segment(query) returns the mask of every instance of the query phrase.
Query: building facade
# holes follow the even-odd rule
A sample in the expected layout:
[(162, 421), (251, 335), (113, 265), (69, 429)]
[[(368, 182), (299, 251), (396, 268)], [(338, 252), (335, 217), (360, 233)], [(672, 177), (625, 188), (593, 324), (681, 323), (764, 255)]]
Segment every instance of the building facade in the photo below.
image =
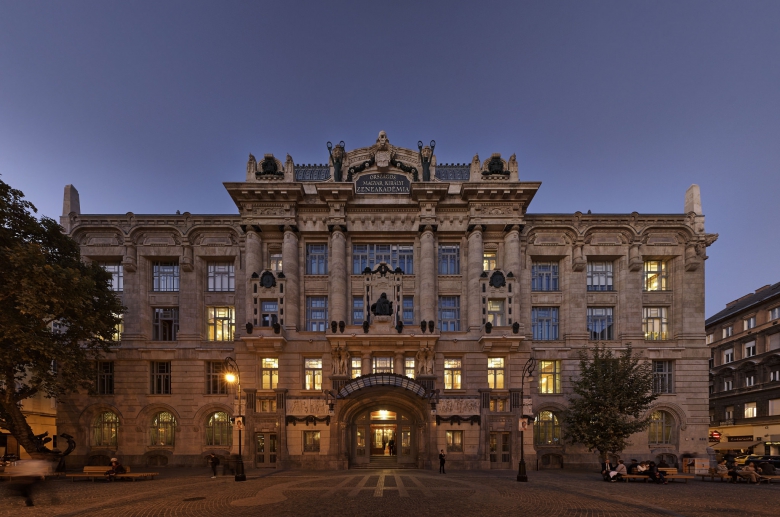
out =
[(721, 452), (767, 454), (780, 455), (780, 283), (765, 286), (728, 304), (725, 309), (706, 320), (707, 342), (711, 352), (710, 368), (710, 440), (712, 447)]
[[(382, 131), (373, 146), (350, 150), (328, 144), (328, 165), (302, 165), (267, 154), (259, 162), (250, 154), (245, 181), (224, 184), (239, 210), (237, 215), (87, 215), (79, 213), (76, 189), (67, 186), (62, 226), (81, 244), (84, 259), (101, 262), (110, 272), (127, 309), (115, 351), (97, 363), (96, 396), (74, 395), (58, 408), (59, 429), (75, 436), (79, 445), (68, 461), (82, 464), (120, 455), (128, 465), (202, 465), (205, 454), (236, 455), (240, 425), (246, 463), (258, 467), (346, 469), (386, 461), (429, 469), (443, 449), (451, 469), (517, 468), (522, 438), (527, 463), (538, 468), (596, 464), (597, 454), (563, 443), (561, 415), (578, 369), (578, 351), (599, 341), (619, 350), (630, 343), (652, 362), (659, 397), (652, 409), (651, 430), (634, 436), (627, 456), (645, 459), (704, 453), (707, 443), (707, 358), (704, 328), (704, 258), (716, 235), (706, 234), (697, 185), (687, 190), (682, 214), (531, 214), (527, 210), (541, 183), (520, 181), (515, 155), (506, 160), (499, 154), (467, 164), (437, 164), (432, 147), (396, 148)], [(224, 379), (223, 360), (229, 356), (240, 366), (240, 396)], [(246, 420), (234, 426), (229, 418), (242, 414)], [(521, 426), (523, 414), (533, 419), (526, 429)]]

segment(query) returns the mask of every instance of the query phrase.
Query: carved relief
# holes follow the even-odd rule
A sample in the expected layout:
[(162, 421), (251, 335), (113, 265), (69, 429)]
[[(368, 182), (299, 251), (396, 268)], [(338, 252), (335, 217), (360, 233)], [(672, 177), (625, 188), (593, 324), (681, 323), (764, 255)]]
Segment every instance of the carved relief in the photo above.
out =
[(328, 414), (328, 408), (325, 399), (297, 399), (287, 398), (287, 415), (312, 415), (319, 416)]
[(479, 399), (441, 399), (437, 404), (437, 413), (442, 415), (447, 414), (467, 415), (474, 414), (480, 414)]

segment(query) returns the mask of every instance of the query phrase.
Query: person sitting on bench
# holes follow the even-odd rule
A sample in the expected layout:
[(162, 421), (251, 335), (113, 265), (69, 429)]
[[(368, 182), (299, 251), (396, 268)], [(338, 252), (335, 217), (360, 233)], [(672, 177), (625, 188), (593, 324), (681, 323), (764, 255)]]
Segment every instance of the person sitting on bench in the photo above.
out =
[(115, 481), (117, 474), (124, 474), (126, 471), (125, 467), (121, 465), (117, 458), (111, 458), (111, 468), (107, 471), (105, 473), (106, 478), (108, 482)]

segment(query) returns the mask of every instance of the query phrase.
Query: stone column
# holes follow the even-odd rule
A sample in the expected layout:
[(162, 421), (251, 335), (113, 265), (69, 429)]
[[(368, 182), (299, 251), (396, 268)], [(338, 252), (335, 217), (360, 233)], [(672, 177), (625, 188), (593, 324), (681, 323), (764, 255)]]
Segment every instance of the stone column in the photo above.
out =
[(480, 291), (479, 279), (483, 269), (483, 238), (481, 226), (477, 225), (469, 236), (468, 241), (468, 256), (467, 275), (468, 291), (470, 295), (468, 299), (468, 330), (480, 328), (482, 324), (481, 303), (482, 295)]
[(295, 330), (300, 323), (299, 312), (299, 266), (298, 261), (299, 253), (298, 238), (295, 232), (289, 228), (285, 228), (283, 242), (282, 256), (283, 264), (283, 271), (286, 279), (285, 284), (284, 307), (284, 321), (286, 329)]
[(394, 373), (401, 375), (404, 375), (404, 351), (396, 351), (394, 361)]
[(362, 354), (362, 375), (367, 375), (372, 373), (372, 366), (371, 361), (372, 357), (370, 351), (364, 351)]
[(340, 228), (336, 227), (331, 236), (330, 250), (331, 254), (331, 267), (329, 277), (329, 309), (330, 319), (337, 322), (342, 321), (347, 322), (347, 275), (346, 252), (346, 237)]
[[(254, 313), (255, 305), (254, 306), (253, 291), (251, 284), (251, 277), (253, 273), (259, 273), (262, 268), (261, 247), (261, 236), (253, 230), (249, 230), (246, 235), (245, 281), (246, 291), (245, 311), (246, 317), (246, 322), (254, 322), (260, 317)], [(236, 324), (240, 327), (242, 322), (240, 320)]]
[(421, 320), (428, 321), (436, 321), (436, 272), (435, 239), (433, 231), (430, 227), (426, 227), (422, 234), (420, 239), (421, 245), (421, 256), (420, 289), (421, 295), (420, 308)]

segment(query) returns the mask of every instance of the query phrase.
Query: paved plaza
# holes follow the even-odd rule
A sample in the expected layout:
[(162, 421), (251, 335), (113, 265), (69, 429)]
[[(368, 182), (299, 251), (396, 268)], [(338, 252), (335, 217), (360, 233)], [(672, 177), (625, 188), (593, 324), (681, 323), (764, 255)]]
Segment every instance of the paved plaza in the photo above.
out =
[(423, 515), (427, 517), (469, 515), (496, 516), (524, 514), (566, 516), (634, 516), (657, 515), (708, 516), (732, 513), (748, 513), (754, 517), (778, 515), (780, 507), (780, 485), (748, 485), (694, 480), (686, 484), (604, 483), (596, 473), (565, 471), (530, 472), (530, 483), (517, 483), (513, 471), (452, 471), (445, 475), (420, 470), (358, 470), (327, 472), (273, 472), (251, 471), (246, 482), (237, 484), (232, 477), (209, 478), (205, 469), (164, 469), (157, 480), (112, 483), (60, 480), (47, 481), (40, 489), (34, 508), (25, 507), (23, 499), (12, 494), (6, 482), (0, 482), (0, 516), (70, 516), (93, 515), (130, 516), (235, 516), (252, 515), (275, 516), (364, 516)]

